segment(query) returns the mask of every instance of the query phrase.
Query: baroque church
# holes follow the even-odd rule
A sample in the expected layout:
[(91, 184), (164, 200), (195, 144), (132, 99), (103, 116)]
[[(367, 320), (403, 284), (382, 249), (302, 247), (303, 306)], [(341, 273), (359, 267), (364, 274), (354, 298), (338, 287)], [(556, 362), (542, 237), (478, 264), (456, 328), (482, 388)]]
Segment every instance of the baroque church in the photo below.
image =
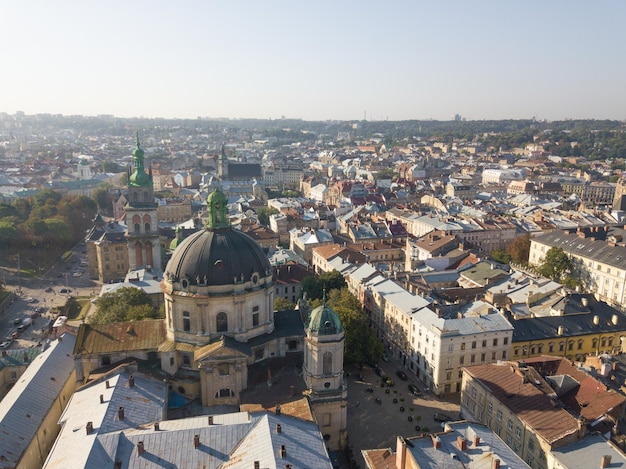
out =
[[(90, 374), (130, 359), (145, 360), (157, 366), (172, 390), (190, 400), (197, 400), (205, 407), (242, 404), (241, 394), (252, 386), (271, 386), (270, 376), (263, 385), (251, 378), (261, 369), (270, 369), (273, 361), (295, 356), (301, 365), (300, 377), (313, 414), (330, 449), (341, 449), (345, 446), (347, 426), (347, 389), (343, 372), (344, 330), (337, 314), (325, 303), (311, 311), (301, 301), (301, 308), (291, 311), (274, 311), (274, 274), (267, 257), (256, 241), (230, 225), (225, 194), (218, 187), (207, 197), (207, 221), (203, 229), (187, 237), (178, 244), (164, 270), (160, 284), (165, 308), (165, 319), (97, 325), (81, 324), (78, 334), (74, 354), (78, 379), (87, 382)], [(134, 170), (128, 180), (129, 201), (126, 207), (128, 226), (126, 236), (130, 270), (152, 265), (153, 271), (160, 272), (156, 208), (151, 177), (144, 169), (144, 154), (138, 143), (134, 155)]]

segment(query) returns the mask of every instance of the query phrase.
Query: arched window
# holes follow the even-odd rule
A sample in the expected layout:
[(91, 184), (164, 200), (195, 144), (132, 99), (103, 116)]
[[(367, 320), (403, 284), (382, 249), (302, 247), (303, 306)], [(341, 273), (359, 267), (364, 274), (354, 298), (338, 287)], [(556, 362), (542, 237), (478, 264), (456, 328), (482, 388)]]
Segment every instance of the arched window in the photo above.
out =
[(147, 191), (143, 191), (143, 201), (145, 202), (149, 202), (148, 194)]
[(183, 329), (185, 332), (189, 332), (190, 330), (190, 314), (188, 311), (184, 311), (183, 314)]
[(153, 261), (152, 244), (149, 242), (147, 242), (146, 245), (146, 264), (149, 265), (153, 265)]
[(328, 351), (324, 353), (323, 358), (323, 374), (328, 375), (328, 374), (332, 374), (332, 358), (333, 360), (332, 353)]
[(145, 223), (144, 227), (144, 231), (147, 233), (149, 233), (151, 229), (151, 227), (150, 223)]
[(594, 349), (597, 348), (598, 343), (598, 339), (597, 338), (593, 338), (592, 341), (592, 346)]
[(219, 332), (226, 332), (228, 329), (227, 321), (227, 317), (226, 313), (222, 312), (221, 312), (217, 314), (216, 321), (216, 331)]
[(234, 396), (234, 392), (227, 388), (222, 388), (224, 389), (220, 389), (215, 395), (215, 398), (224, 398)]
[(140, 215), (134, 215), (132, 220), (135, 234), (140, 232), (140, 224), (141, 220), (139, 216)]

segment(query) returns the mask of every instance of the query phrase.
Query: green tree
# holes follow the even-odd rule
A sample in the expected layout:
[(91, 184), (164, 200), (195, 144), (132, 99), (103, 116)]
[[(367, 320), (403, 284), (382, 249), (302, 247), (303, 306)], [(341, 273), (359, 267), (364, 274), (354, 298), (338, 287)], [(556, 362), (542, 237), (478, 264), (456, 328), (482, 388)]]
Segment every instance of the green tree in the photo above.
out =
[(503, 264), (507, 264), (511, 262), (511, 256), (505, 251), (501, 249), (498, 249), (491, 252), (491, 256), (495, 261)]
[(528, 263), (531, 242), (529, 234), (523, 234), (525, 235), (518, 236), (510, 243), (506, 250), (510, 256), (512, 261), (518, 264), (527, 265)]
[(564, 252), (562, 248), (556, 247), (552, 247), (547, 252), (539, 267), (539, 273), (544, 276), (559, 282), (573, 273), (573, 263), (570, 257)]
[(328, 304), (340, 317), (345, 333), (344, 360), (345, 362), (354, 364), (360, 367), (365, 364), (378, 363), (383, 353), (383, 345), (369, 326), (369, 322), (357, 298), (350, 293), (348, 289), (344, 288), (331, 290), (328, 296)]
[(133, 320), (153, 319), (158, 317), (158, 313), (153, 306), (149, 297), (145, 291), (134, 287), (124, 287), (114, 292), (106, 293), (95, 300), (96, 312), (89, 317), (89, 323), (94, 324), (103, 324)]
[(98, 210), (102, 213), (106, 215), (111, 216), (113, 212), (112, 206), (113, 200), (112, 196), (109, 190), (110, 186), (107, 184), (101, 184), (93, 191), (92, 196), (97, 205)]
[(295, 307), (295, 305), (286, 299), (282, 297), (276, 297), (274, 301), (273, 309), (276, 311), (287, 310), (293, 310)]
[(269, 222), (270, 216), (274, 214), (278, 214), (279, 212), (278, 210), (272, 207), (261, 207), (255, 210), (258, 217), (259, 223), (265, 226), (269, 226)]
[(324, 290), (329, 294), (331, 290), (336, 289), (338, 290), (346, 286), (345, 278), (336, 270), (333, 271), (325, 273), (319, 276), (314, 276), (306, 277), (301, 283), (301, 288), (306, 294), (308, 299), (311, 300), (322, 299), (324, 294)]

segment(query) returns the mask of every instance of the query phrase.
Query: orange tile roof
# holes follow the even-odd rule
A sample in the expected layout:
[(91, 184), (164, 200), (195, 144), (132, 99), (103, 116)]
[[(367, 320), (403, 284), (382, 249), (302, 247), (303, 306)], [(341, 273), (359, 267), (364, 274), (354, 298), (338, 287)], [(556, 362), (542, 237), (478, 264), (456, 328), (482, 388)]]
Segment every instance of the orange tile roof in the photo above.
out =
[[(486, 364), (467, 367), (465, 369), (474, 379), (478, 380), (491, 392), (493, 396), (534, 430), (536, 434), (549, 443), (553, 443), (578, 431), (577, 419), (564, 409), (552, 405), (549, 398), (536, 386), (532, 380), (525, 380), (517, 371), (517, 364), (511, 362), (505, 365), (495, 364)], [(542, 385), (548, 386), (542, 378)]]

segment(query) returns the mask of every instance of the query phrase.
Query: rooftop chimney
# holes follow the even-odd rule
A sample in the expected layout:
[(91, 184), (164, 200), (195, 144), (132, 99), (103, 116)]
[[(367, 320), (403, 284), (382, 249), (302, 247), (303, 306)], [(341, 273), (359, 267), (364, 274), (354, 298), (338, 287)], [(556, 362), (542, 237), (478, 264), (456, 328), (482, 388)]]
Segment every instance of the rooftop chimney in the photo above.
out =
[(160, 429), (159, 422), (155, 422), (154, 425), (154, 429), (155, 431), (159, 431)]
[(28, 355), (29, 354), (25, 353), (24, 352), (23, 357), (24, 362), (28, 362), (29, 361), (28, 356)]
[(277, 424), (276, 427), (276, 433), (279, 434), (282, 432), (282, 428), (280, 424)]
[(114, 469), (121, 469), (122, 467), (122, 461), (118, 460), (116, 460), (114, 464)]
[(467, 451), (467, 440), (462, 436), (458, 436), (457, 439), (457, 447), (462, 451)]
[(473, 443), (475, 447), (479, 446), (480, 442), (480, 437), (477, 435), (475, 435), (473, 441)]
[(285, 445), (281, 445), (280, 450), (280, 457), (282, 458), (286, 458), (287, 454), (286, 446)]
[(118, 416), (119, 420), (123, 420), (124, 418), (124, 407), (122, 406), (120, 406), (118, 410)]
[(130, 375), (128, 380), (128, 384), (130, 388), (134, 387), (135, 382), (134, 379), (134, 375)]
[(254, 469), (260, 469), (260, 462), (258, 461), (254, 461)]
[(277, 415), (281, 415), (281, 410), (280, 405), (276, 405), (275, 414)]
[(102, 394), (100, 394), (100, 402), (101, 404), (104, 403), (104, 395)]
[(213, 416), (211, 415), (209, 416), (208, 417), (208, 425), (213, 425), (214, 423)]
[(611, 455), (603, 455), (601, 458), (600, 466), (601, 468), (605, 468), (609, 467), (611, 463), (612, 457)]
[(110, 384), (108, 380), (105, 382), (105, 386), (107, 390), (108, 389), (110, 388)]
[(433, 436), (432, 439), (433, 443), (433, 447), (436, 449), (440, 449), (441, 445), (441, 439), (437, 436)]
[(500, 459), (494, 459), (492, 462), (492, 469), (499, 469), (500, 467), (500, 463), (501, 463)]
[(93, 432), (93, 422), (89, 421), (86, 425), (86, 434), (89, 435)]
[(144, 443), (143, 441), (139, 441), (137, 444), (137, 451), (139, 456), (143, 455), (144, 451)]
[(197, 449), (200, 445), (200, 439), (199, 435), (194, 435), (194, 441), (193, 439), (194, 447)]

